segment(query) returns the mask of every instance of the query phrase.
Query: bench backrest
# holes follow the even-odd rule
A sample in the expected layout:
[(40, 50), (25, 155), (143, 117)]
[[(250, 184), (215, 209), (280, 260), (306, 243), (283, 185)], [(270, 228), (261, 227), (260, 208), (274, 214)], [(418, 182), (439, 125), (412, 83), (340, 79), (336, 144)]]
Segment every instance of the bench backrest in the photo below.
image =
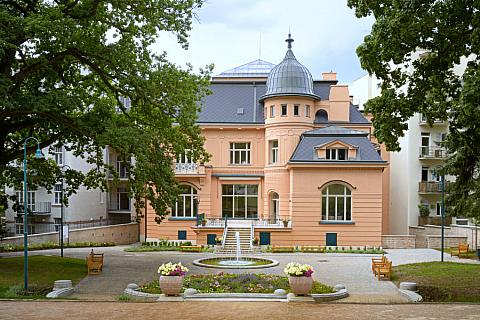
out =
[(459, 250), (462, 251), (468, 251), (469, 245), (470, 244), (459, 244), (458, 247)]

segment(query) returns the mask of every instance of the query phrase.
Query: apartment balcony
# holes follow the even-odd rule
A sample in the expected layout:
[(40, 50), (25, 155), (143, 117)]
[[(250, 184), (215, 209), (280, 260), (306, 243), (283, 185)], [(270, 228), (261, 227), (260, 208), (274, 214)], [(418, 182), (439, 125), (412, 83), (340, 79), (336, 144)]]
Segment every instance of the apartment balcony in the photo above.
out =
[(108, 203), (108, 211), (111, 213), (130, 213), (131, 211), (131, 201), (128, 197), (124, 196), (126, 197), (120, 197), (120, 199), (111, 199)]
[(423, 146), (419, 148), (419, 159), (422, 160), (443, 160), (447, 158), (448, 156), (447, 150), (445, 148), (432, 146)]
[[(436, 119), (433, 123), (432, 125), (433, 127), (444, 126), (448, 125), (448, 121)], [(421, 114), (419, 120), (419, 125), (422, 126), (430, 126), (425, 116)]]
[[(51, 213), (51, 202), (34, 202), (36, 203), (31, 203), (27, 205), (28, 211), (28, 213), (35, 215), (50, 215)], [(20, 205), (17, 210), (17, 213), (23, 213), (23, 205)]]
[[(438, 194), (442, 193), (442, 184), (441, 182), (433, 181), (421, 181), (420, 180), (419, 185), (418, 193), (423, 194)], [(446, 180), (445, 185), (445, 189), (447, 189), (448, 183)]]
[(200, 165), (195, 163), (175, 163), (174, 169), (177, 176), (187, 175), (205, 175), (205, 169), (204, 165)]

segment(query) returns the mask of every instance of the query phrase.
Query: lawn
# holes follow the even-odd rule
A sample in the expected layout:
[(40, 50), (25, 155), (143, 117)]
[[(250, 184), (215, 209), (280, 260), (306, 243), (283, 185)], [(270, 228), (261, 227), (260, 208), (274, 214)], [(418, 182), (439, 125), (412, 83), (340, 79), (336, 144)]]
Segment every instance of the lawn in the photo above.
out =
[(394, 267), (392, 280), (397, 283), (404, 281), (409, 281), (416, 282), (420, 294), (426, 302), (480, 302), (480, 265), (476, 264), (468, 264), (448, 262), (429, 262), (425, 263), (420, 263), (404, 265)]
[[(183, 283), (184, 289), (189, 288), (197, 289), (199, 293), (272, 293), (277, 289), (283, 289), (290, 293), (288, 277), (268, 274), (229, 274), (220, 272), (216, 274), (202, 275), (196, 275), (186, 276)], [(140, 286), (140, 291), (150, 293), (161, 294), (158, 280)], [(315, 281), (311, 293), (330, 293), (334, 292), (333, 288)]]
[(30, 292), (26, 293), (22, 290), (24, 278), (23, 271), (23, 257), (0, 258), (0, 298), (41, 298), (53, 288), (53, 284), (55, 280), (69, 279), (72, 280), (74, 285), (86, 276), (86, 269), (85, 260), (79, 259), (54, 256), (29, 256), (29, 286)]

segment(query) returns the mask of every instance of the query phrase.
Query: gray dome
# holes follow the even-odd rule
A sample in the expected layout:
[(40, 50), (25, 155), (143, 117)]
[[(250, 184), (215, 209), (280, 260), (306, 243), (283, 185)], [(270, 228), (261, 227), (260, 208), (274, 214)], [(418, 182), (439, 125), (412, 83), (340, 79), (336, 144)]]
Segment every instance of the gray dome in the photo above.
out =
[(261, 99), (263, 100), (270, 97), (279, 96), (286, 96), (290, 95), (299, 96), (305, 96), (317, 99), (321, 99), (313, 92), (313, 79), (311, 74), (307, 68), (297, 61), (291, 49), (291, 42), (295, 41), (290, 37), (284, 41), (288, 42), (288, 49), (283, 61), (271, 70), (268, 76), (266, 84), (266, 92)]

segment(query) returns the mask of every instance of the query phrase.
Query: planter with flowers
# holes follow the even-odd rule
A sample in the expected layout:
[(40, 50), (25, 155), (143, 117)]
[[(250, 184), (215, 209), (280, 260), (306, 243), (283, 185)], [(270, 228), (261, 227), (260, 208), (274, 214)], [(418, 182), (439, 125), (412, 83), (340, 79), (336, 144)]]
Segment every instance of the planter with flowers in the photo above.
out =
[(289, 279), (289, 284), (292, 291), (295, 295), (307, 295), (311, 290), (313, 286), (313, 280), (312, 275), (314, 271), (312, 266), (305, 264), (301, 264), (292, 262), (288, 263), (284, 270), (284, 272), (288, 275)]
[(158, 272), (160, 274), (159, 283), (160, 287), (162, 291), (165, 295), (180, 295), (183, 285), (183, 279), (188, 269), (180, 263), (175, 264), (170, 262), (166, 264), (163, 264), (159, 267)]

